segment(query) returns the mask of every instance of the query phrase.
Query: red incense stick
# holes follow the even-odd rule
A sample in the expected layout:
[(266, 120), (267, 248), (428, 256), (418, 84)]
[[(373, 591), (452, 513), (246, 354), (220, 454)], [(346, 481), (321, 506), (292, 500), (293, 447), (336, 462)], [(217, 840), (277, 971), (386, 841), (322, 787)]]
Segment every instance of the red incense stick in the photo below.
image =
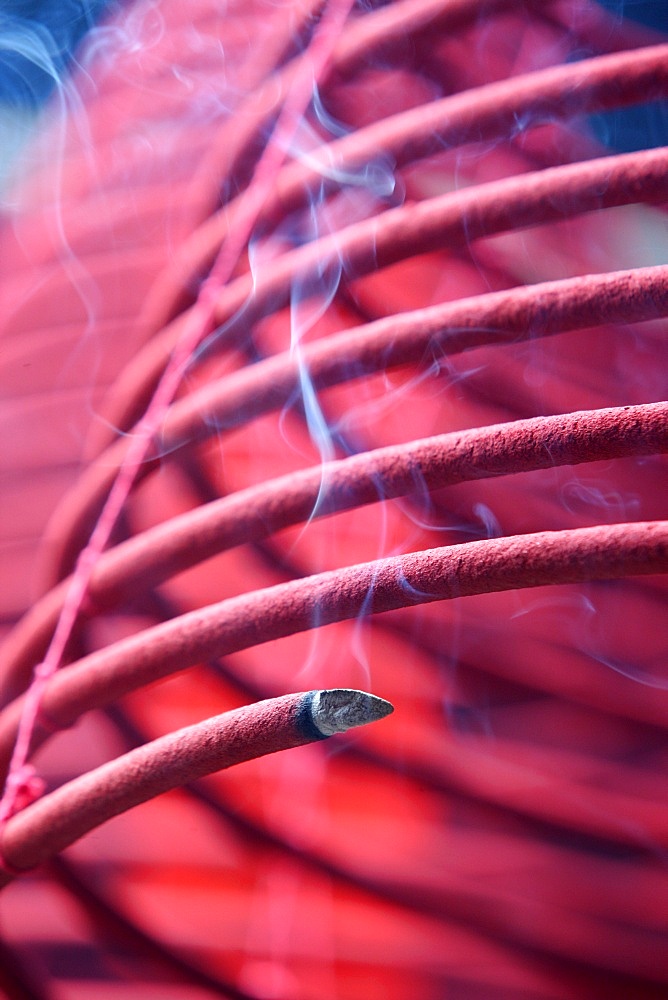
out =
[[(228, 281), (251, 233), (262, 205), (285, 156), (285, 152), (311, 99), (313, 82), (319, 78), (330, 57), (332, 47), (349, 13), (352, 0), (329, 0), (296, 76), (291, 93), (287, 96), (276, 122), (271, 139), (256, 166), (247, 195), (247, 208), (233, 237), (221, 248), (212, 270), (201, 287), (196, 304), (189, 314), (189, 321), (184, 327), (114, 478), (89, 538), (79, 557), (53, 636), (42, 663), (36, 666), (18, 735), (11, 770), (20, 782), (30, 741), (30, 734), (36, 723), (46, 682), (60, 667), (70, 635), (85, 599), (93, 568), (106, 546), (163, 419), (177, 391), (191, 357), (213, 324), (219, 291)], [(0, 824), (16, 809), (16, 790), (8, 785), (0, 803)]]
[[(57, 672), (46, 689), (25, 759), (56, 729), (67, 727), (87, 711), (110, 704), (122, 695), (200, 662), (315, 627), (355, 618), (363, 611), (373, 614), (432, 602), (501, 591), (666, 572), (668, 564), (668, 527), (665, 522), (615, 524), (563, 531), (548, 531), (448, 546), (375, 561), (320, 574), (235, 597), (183, 615), (100, 650)], [(15, 738), (24, 698), (18, 698), (0, 713), (0, 766), (5, 767)]]
[(331, 689), (286, 695), (242, 707), (172, 733), (136, 749), (66, 784), (7, 821), (2, 829), (0, 888), (14, 876), (45, 861), (112, 817), (169, 790), (189, 783), (208, 774), (269, 754), (318, 741), (383, 718), (393, 712), (393, 706), (382, 698), (353, 689)]
[[(632, 323), (664, 316), (668, 310), (668, 266), (656, 266), (601, 275), (587, 275), (477, 296), (390, 316), (305, 345), (301, 355), (314, 387), (321, 389), (400, 365), (432, 363), (433, 357), (452, 355), (481, 346), (505, 344), (608, 323)], [(173, 404), (166, 416), (159, 443), (167, 458), (209, 436), (243, 425), (258, 415), (282, 408), (299, 386), (299, 366), (288, 351), (206, 385)], [(123, 436), (90, 464), (54, 514), (47, 530), (54, 583), (69, 572), (128, 448)], [(132, 397), (136, 387), (119, 383), (119, 396)], [(148, 460), (137, 473), (137, 482), (152, 470)]]
[[(267, 481), (187, 512), (131, 538), (102, 555), (91, 577), (86, 615), (121, 604), (130, 578), (136, 595), (211, 556), (242, 543), (262, 539), (290, 525), (412, 493), (418, 480), (429, 491), (471, 480), (578, 463), (668, 451), (668, 403), (662, 402), (535, 418), (448, 434), (374, 450)], [(7, 701), (25, 689), (33, 664), (43, 656), (70, 582), (68, 578), (33, 605), (3, 644), (3, 675), (0, 690)]]
[[(573, 218), (598, 210), (636, 203), (660, 204), (668, 198), (668, 150), (661, 148), (563, 165), (448, 192), (425, 201), (405, 204), (342, 228), (280, 255), (269, 268), (255, 276), (247, 272), (221, 287), (215, 303), (213, 322), (218, 327), (225, 327), (225, 334), (213, 340), (216, 352), (244, 342), (255, 323), (288, 304), (294, 283), (314, 281), (328, 265), (344, 262), (347, 277), (357, 279), (404, 260), (433, 251), (463, 249), (476, 239)], [(193, 306), (156, 334), (116, 383), (114, 394), (120, 405), (108, 418), (113, 425), (127, 429), (139, 419), (184, 328), (192, 322)], [(116, 445), (123, 456), (130, 446), (124, 437)], [(111, 448), (106, 459), (117, 455)], [(199, 351), (199, 361), (208, 352)]]

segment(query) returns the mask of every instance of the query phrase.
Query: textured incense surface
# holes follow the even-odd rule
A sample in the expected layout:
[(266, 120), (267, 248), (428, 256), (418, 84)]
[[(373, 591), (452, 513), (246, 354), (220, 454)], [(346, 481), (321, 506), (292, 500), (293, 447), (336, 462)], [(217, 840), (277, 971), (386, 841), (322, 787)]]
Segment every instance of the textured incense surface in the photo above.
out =
[[(0, 529), (0, 763), (12, 772), (1, 831), (6, 869), (28, 867), (70, 844), (50, 865), (12, 879), (3, 892), (0, 991), (15, 996), (320, 1000), (578, 1000), (664, 997), (668, 984), (665, 769), (668, 710), (665, 633), (668, 260), (666, 140), (645, 126), (646, 149), (615, 148), (614, 108), (632, 113), (668, 92), (667, 38), (579, 0), (403, 0), (385, 5), (229, 3), (133, 0), (81, 52), (78, 69), (23, 157), (1, 224)], [(294, 705), (309, 714), (313, 744), (200, 778), (235, 752), (212, 736), (221, 719), (237, 718), (254, 753), (276, 724), (294, 737)], [(339, 724), (341, 689), (365, 689), (359, 709), (397, 707), (382, 724), (323, 741)], [(281, 711), (251, 726), (278, 697)], [(108, 819), (118, 802), (139, 807)]]
[(190, 783), (206, 775), (270, 754), (304, 745), (379, 720), (392, 712), (392, 705), (368, 693), (347, 689), (334, 689), (289, 695), (250, 705), (167, 735), (89, 772), (48, 795), (15, 816), (2, 830), (2, 860), (6, 876), (21, 874), (71, 845), (84, 835), (117, 815), (170, 790)]

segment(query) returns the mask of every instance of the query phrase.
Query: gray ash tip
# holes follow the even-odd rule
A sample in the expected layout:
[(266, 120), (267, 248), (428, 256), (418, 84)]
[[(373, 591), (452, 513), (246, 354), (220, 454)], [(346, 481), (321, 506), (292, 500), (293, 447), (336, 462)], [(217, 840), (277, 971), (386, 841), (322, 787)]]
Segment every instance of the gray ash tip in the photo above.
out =
[(394, 709), (391, 703), (374, 695), (354, 689), (330, 689), (313, 692), (311, 705), (312, 719), (318, 731), (324, 736), (329, 736), (382, 719), (392, 713)]

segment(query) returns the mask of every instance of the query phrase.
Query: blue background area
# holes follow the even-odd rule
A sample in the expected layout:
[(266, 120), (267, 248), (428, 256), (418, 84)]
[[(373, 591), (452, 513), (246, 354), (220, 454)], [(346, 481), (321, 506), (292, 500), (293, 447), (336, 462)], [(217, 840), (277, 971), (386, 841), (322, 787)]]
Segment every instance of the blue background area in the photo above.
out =
[(51, 92), (71, 61), (73, 51), (85, 33), (93, 27), (103, 13), (116, 5), (114, 0), (0, 0), (0, 101), (31, 111), (40, 106)]
[[(594, 115), (590, 119), (590, 123), (598, 140), (614, 151), (629, 152), (668, 144), (668, 102), (663, 101)], [(654, 28), (668, 35), (668, 0), (597, 0), (600, 4), (621, 18), (626, 17)]]
[[(37, 109), (45, 100), (65, 71), (78, 42), (103, 14), (129, 0), (0, 0), (0, 103), (29, 111)], [(593, 116), (592, 124), (597, 137), (612, 150), (629, 151), (668, 143), (668, 107), (665, 102)], [(604, 6), (620, 17), (624, 15), (653, 26), (668, 33), (668, 0), (604, 0)]]

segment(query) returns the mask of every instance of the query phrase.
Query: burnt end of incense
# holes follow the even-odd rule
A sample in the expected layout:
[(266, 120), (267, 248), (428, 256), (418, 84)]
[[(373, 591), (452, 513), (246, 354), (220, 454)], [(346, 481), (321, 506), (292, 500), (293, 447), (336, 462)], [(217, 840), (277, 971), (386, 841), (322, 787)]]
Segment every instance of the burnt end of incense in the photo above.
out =
[(394, 708), (391, 703), (377, 696), (354, 689), (330, 689), (307, 692), (297, 710), (296, 724), (303, 735), (314, 740), (322, 740), (339, 733), (380, 720), (393, 712)]

